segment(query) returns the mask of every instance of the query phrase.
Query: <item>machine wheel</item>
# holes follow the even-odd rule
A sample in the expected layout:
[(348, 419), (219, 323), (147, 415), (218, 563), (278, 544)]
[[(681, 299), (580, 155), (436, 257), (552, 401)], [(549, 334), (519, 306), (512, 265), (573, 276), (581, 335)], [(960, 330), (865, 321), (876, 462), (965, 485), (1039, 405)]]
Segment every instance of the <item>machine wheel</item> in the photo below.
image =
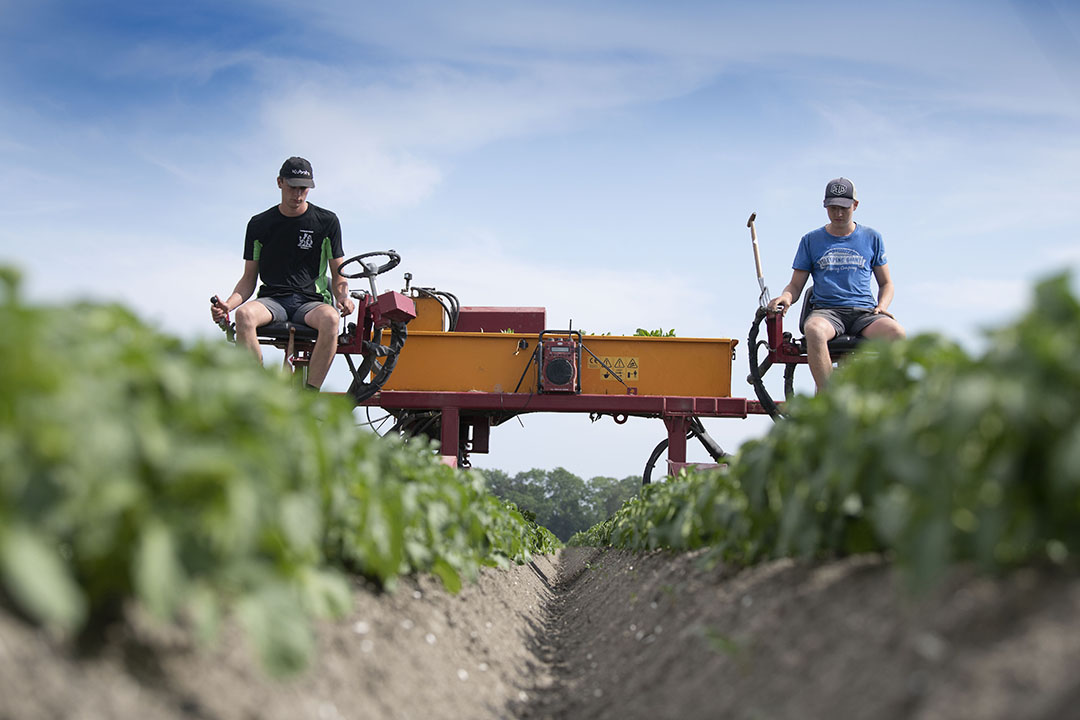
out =
[[(695, 438), (699, 440), (713, 459), (718, 462), (727, 455), (711, 437), (698, 417), (691, 417), (688, 430), (686, 436), (688, 440)], [(664, 438), (657, 445), (652, 452), (645, 466), (642, 478), (643, 485), (651, 484), (652, 473), (656, 464), (666, 451), (670, 442), (668, 438)]]
[(645, 485), (651, 484), (651, 478), (655, 466), (660, 457), (665, 453), (669, 444), (669, 439), (665, 438), (659, 442), (652, 452), (645, 466), (642, 478), (642, 484)]

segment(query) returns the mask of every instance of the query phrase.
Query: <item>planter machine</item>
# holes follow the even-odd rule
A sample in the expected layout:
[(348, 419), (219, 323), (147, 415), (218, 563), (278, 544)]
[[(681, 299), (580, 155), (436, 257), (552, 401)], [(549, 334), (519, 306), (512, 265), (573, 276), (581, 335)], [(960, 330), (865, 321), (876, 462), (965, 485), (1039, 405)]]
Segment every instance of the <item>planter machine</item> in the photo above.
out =
[[(343, 355), (353, 378), (347, 393), (358, 406), (380, 407), (396, 420), (390, 431), (406, 437), (426, 436), (439, 441), (444, 463), (468, 468), (470, 453), (488, 453), (491, 428), (526, 412), (588, 413), (594, 421), (608, 414), (619, 425), (632, 416), (662, 419), (668, 434), (654, 449), (645, 466), (643, 482), (650, 483), (653, 468), (667, 450), (666, 475), (686, 467), (687, 440), (696, 438), (718, 464), (727, 455), (705, 430), (700, 418), (745, 418), (753, 413), (781, 417), (784, 403), (772, 400), (762, 380), (772, 365), (785, 365), (785, 393), (790, 396), (796, 366), (807, 363), (804, 341), (783, 330), (783, 315), (766, 313), (769, 294), (763, 281), (753, 214), (749, 221), (761, 295), (748, 340), (750, 375), (758, 400), (731, 397), (731, 374), (737, 340), (640, 336), (593, 336), (571, 329), (549, 329), (543, 307), (461, 306), (453, 293), (410, 285), (413, 276), (406, 272), (403, 291), (378, 291), (375, 278), (399, 265), (401, 257), (393, 250), (366, 253), (349, 258), (340, 268), (344, 278), (367, 280), (367, 288), (349, 291), (358, 308), (355, 322), (345, 317), (336, 354)], [(285, 350), (285, 363), (302, 377), (314, 345), (316, 330), (302, 324), (281, 321), (259, 328), (259, 342)], [(831, 347), (837, 355), (851, 350), (852, 338), (836, 338)], [(227, 316), (221, 325), (231, 337), (232, 327)], [(768, 339), (757, 340), (763, 320)], [(370, 260), (387, 258), (381, 266)]]

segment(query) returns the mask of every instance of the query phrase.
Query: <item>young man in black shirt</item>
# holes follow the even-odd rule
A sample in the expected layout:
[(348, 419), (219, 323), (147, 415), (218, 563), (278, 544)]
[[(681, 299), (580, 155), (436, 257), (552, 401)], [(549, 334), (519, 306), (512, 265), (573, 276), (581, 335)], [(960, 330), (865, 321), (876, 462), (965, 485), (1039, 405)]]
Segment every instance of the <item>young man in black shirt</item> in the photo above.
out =
[[(237, 342), (251, 351), (261, 362), (262, 356), (256, 329), (273, 321), (301, 322), (319, 331), (308, 365), (308, 385), (321, 388), (336, 351), (340, 316), (353, 313), (354, 304), (348, 293), (347, 281), (338, 272), (343, 260), (340, 225), (336, 214), (306, 201), (308, 193), (314, 186), (312, 167), (308, 161), (299, 157), (289, 157), (281, 167), (277, 181), (281, 194), (281, 203), (251, 218), (248, 224), (245, 240), (243, 275), (228, 298), (212, 307), (212, 316), (216, 323), (235, 308)], [(248, 303), (259, 279), (263, 281), (256, 298)]]

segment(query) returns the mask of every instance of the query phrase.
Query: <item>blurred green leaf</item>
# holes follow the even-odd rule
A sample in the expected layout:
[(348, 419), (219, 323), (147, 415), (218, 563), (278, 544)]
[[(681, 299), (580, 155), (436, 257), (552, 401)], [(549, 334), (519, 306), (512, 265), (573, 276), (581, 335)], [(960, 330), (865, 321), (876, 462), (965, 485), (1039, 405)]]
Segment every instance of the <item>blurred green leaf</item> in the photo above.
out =
[(255, 594), (243, 599), (238, 608), (238, 616), (249, 637), (254, 639), (259, 657), (270, 674), (281, 677), (293, 674), (306, 667), (314, 651), (314, 638), (310, 625), (294, 595), (282, 586), (266, 585)]
[(67, 631), (78, 628), (87, 614), (83, 595), (61, 558), (55, 544), (47, 540), (39, 533), (17, 524), (0, 527), (0, 570), (6, 587), (21, 609), (47, 626)]
[(448, 591), (454, 594), (458, 593), (462, 588), (461, 578), (458, 572), (448, 562), (440, 558), (433, 563), (432, 568), (433, 573), (439, 577)]
[(152, 613), (161, 619), (171, 619), (178, 605), (183, 602), (181, 594), (185, 584), (184, 574), (176, 555), (176, 550), (172, 534), (167, 526), (159, 522), (150, 521), (143, 529), (135, 559), (134, 575), (137, 595)]
[(480, 475), (456, 471), (441, 464), (429, 445), (378, 437), (356, 427), (351, 404), (343, 399), (298, 391), (288, 380), (253, 363), (247, 354), (223, 342), (198, 342), (188, 346), (143, 324), (130, 311), (115, 305), (39, 308), (20, 304), (15, 271), (0, 268), (0, 352), (6, 359), (0, 366), (0, 591), (41, 622), (71, 632), (119, 617), (116, 609), (134, 598), (159, 618), (186, 618), (202, 641), (210, 641), (229, 612), (238, 612), (269, 665), (280, 671), (298, 668), (310, 653), (308, 633), (312, 617), (341, 614), (351, 606), (351, 587), (344, 573), (357, 571), (389, 587), (401, 573), (436, 571), (450, 587), (474, 576), (480, 565), (527, 561), (532, 552), (548, 552), (558, 545), (553, 536), (489, 494)]

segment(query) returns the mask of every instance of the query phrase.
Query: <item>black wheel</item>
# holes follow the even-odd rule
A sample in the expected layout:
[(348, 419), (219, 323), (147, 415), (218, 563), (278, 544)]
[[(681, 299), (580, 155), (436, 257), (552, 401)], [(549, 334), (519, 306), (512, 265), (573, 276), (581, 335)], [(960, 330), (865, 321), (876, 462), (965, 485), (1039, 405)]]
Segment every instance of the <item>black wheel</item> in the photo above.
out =
[(651, 484), (651, 477), (655, 466), (660, 457), (665, 453), (669, 444), (669, 438), (664, 438), (653, 450), (645, 466), (642, 478), (642, 484), (645, 485)]
[[(696, 437), (712, 458), (718, 462), (728, 454), (710, 437), (699, 417), (690, 417), (686, 436), (688, 440)], [(651, 484), (651, 478), (654, 467), (669, 446), (669, 438), (664, 438), (653, 450), (645, 466), (642, 478), (643, 485)]]

